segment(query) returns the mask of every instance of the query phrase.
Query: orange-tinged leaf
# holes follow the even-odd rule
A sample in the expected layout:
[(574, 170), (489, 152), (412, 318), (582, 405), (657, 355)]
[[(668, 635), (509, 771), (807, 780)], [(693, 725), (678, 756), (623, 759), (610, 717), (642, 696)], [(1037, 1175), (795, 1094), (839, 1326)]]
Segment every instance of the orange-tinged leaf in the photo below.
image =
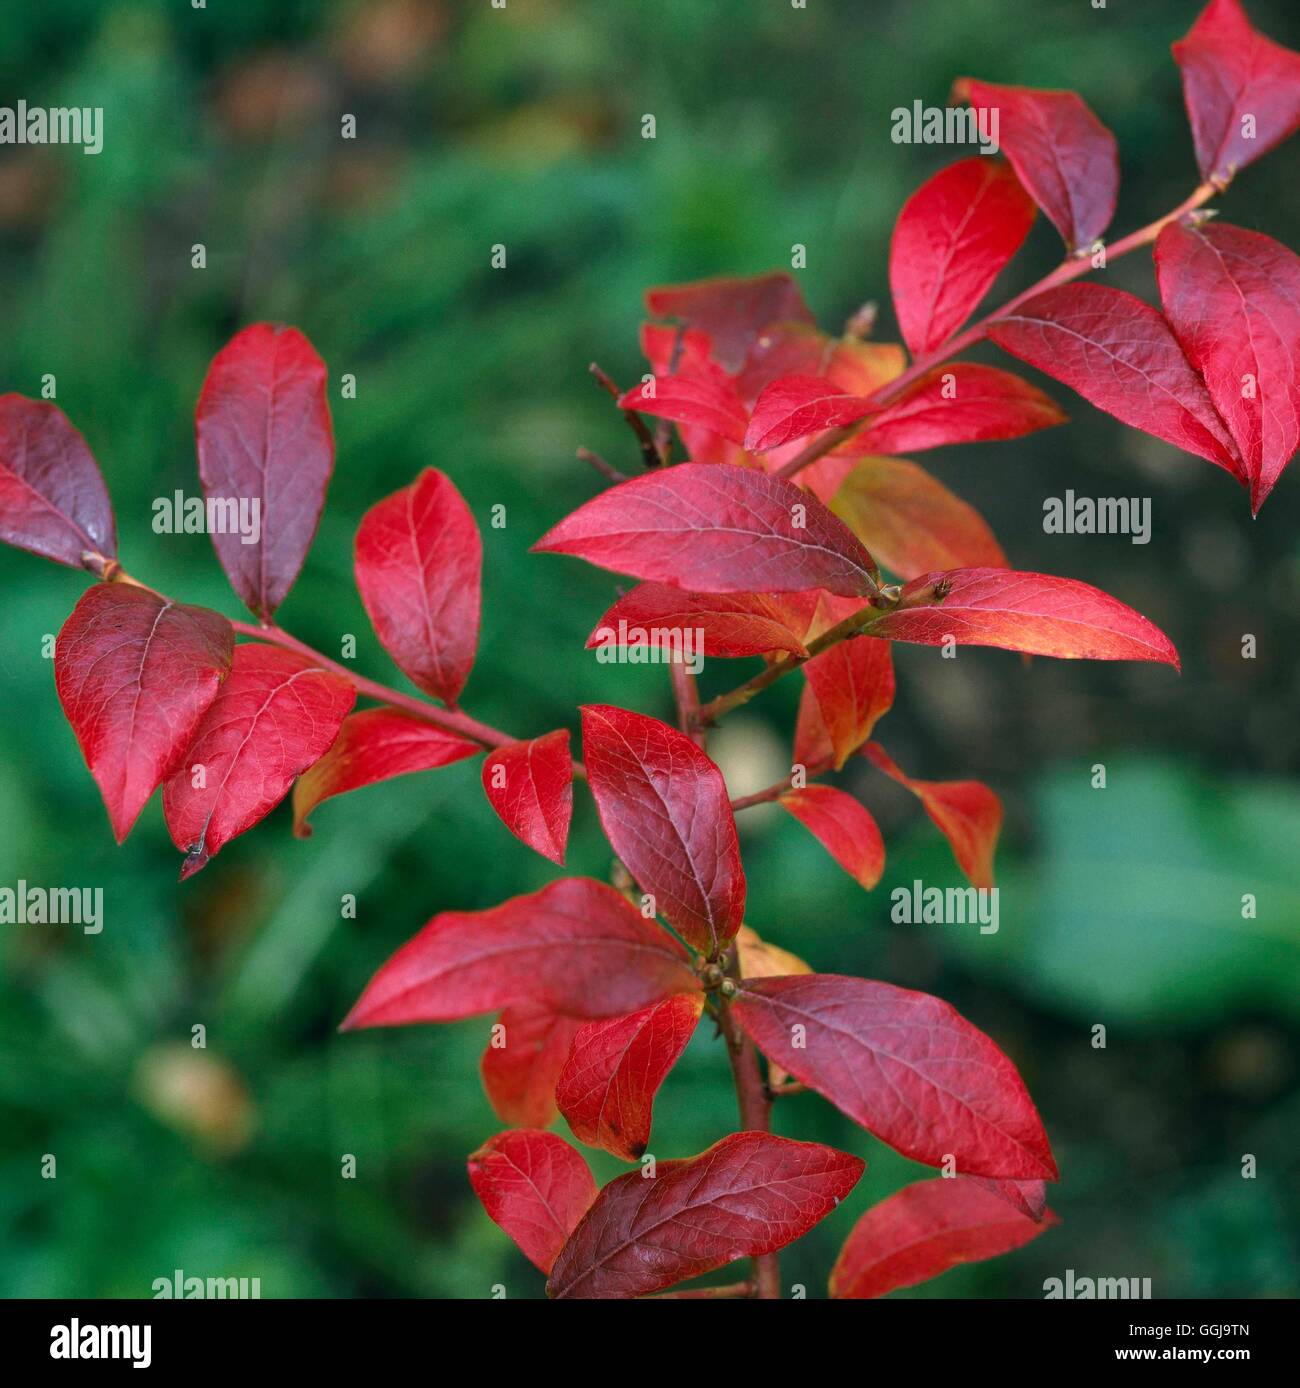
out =
[(833, 787), (811, 784), (802, 789), (788, 791), (780, 797), (779, 803), (814, 835), (836, 862), (866, 890), (874, 889), (882, 876), (885, 860), (884, 844), (877, 824), (865, 807), (852, 796)]
[(480, 1071), (487, 1097), (500, 1120), (517, 1127), (546, 1128), (559, 1113), (555, 1098), (556, 1083), (565, 1064), (574, 1037), (583, 1023), (535, 1004), (526, 1003), (509, 1006), (500, 1015), (481, 1058)]
[(970, 1179), (958, 1177), (926, 1180), (909, 1185), (871, 1209), (858, 1221), (841, 1251), (831, 1275), (830, 1293), (836, 1299), (865, 1299), (924, 1282), (960, 1264), (994, 1257), (1022, 1246), (1058, 1221), (1050, 1212), (1040, 1223), (1017, 1211), (1003, 1199)]
[(990, 529), (979, 513), (917, 464), (901, 458), (869, 457), (860, 460), (842, 483), (830, 504), (833, 512), (846, 522), (883, 566), (906, 581), (932, 571), (960, 568), (1007, 567), (1006, 557)]
[(1003, 820), (1002, 804), (996, 794), (981, 782), (973, 781), (932, 782), (908, 777), (878, 743), (868, 743), (862, 754), (880, 770), (911, 791), (920, 799), (928, 815), (949, 842), (958, 864), (975, 888), (993, 887), (993, 860)]
[(867, 630), (880, 637), (935, 646), (951, 642), (961, 645), (989, 646), (1066, 659), (1131, 660), (1165, 663), (1179, 668), (1178, 653), (1167, 636), (1133, 609), (1090, 585), (1067, 578), (1002, 569), (974, 568), (921, 575), (904, 586), (899, 605), (871, 622)]
[(741, 978), (771, 977), (800, 973), (812, 973), (811, 967), (796, 955), (763, 939), (750, 926), (742, 926), (736, 937)]
[(841, 768), (852, 754), (867, 740), (879, 719), (892, 707), (895, 694), (895, 680), (890, 643), (873, 637), (861, 636), (843, 640), (804, 663), (801, 669), (817, 703), (821, 722), (828, 736), (836, 769)]

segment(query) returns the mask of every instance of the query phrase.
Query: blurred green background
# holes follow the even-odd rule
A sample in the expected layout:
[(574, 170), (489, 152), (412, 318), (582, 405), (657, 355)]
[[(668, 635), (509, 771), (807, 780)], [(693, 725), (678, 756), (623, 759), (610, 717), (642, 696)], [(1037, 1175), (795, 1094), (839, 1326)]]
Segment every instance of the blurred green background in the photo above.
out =
[[(826, 0), (513, 0), (211, 1), (52, 0), (0, 9), (2, 100), (104, 107), (105, 150), (0, 149), (0, 388), (37, 395), (46, 372), (109, 478), (126, 565), (163, 591), (238, 613), (206, 537), (153, 535), (151, 500), (195, 487), (191, 412), (208, 359), (238, 326), (267, 317), (299, 324), (329, 363), (339, 460), (319, 538), (280, 621), (327, 652), (355, 632), (366, 673), (400, 682), (367, 626), (350, 577), (351, 538), (363, 509), (431, 463), (450, 473), (481, 519), (503, 502), (507, 528), (487, 529), (484, 632), (467, 708), (522, 735), (575, 724), (576, 703), (605, 700), (668, 715), (664, 672), (597, 665), (582, 641), (619, 588), (617, 578), (526, 547), (598, 484), (573, 456), (580, 443), (631, 469), (635, 445), (585, 372), (593, 356), (623, 384), (641, 373), (636, 337), (645, 285), (788, 266), (793, 243), (807, 246), (804, 296), (830, 329), (874, 297), (888, 337), (887, 238), (902, 199), (955, 152), (889, 142), (894, 106), (943, 102), (956, 75), (1079, 89), (1120, 139), (1123, 179), (1116, 235), (1172, 208), (1196, 181), (1170, 42), (1192, 23), (1192, 0), (1037, 0)], [(1046, 435), (927, 454), (926, 465), (985, 512), (1016, 566), (1090, 579), (1154, 619), (1180, 646), (1185, 671), (899, 648), (899, 701), (878, 735), (913, 775), (984, 778), (1006, 799), (1000, 933), (889, 923), (890, 887), (958, 879), (946, 849), (911, 799), (864, 766), (845, 775), (880, 819), (891, 854), (884, 883), (868, 897), (780, 812), (743, 817), (752, 925), (820, 967), (939, 992), (1012, 1053), (1044, 1115), (1062, 1169), (1059, 1228), (1011, 1257), (954, 1272), (912, 1295), (1041, 1295), (1046, 1276), (1151, 1276), (1156, 1296), (1297, 1294), (1297, 1246), (1300, 667), (1298, 477), (1286, 476), (1256, 522), (1227, 474), (1120, 426), (1053, 384), (1073, 423)], [(259, 1276), (266, 1296), (539, 1296), (543, 1282), (476, 1205), (464, 1157), (498, 1127), (476, 1078), (489, 1021), (339, 1037), (333, 1029), (376, 965), (438, 909), (485, 907), (556, 876), (497, 823), (480, 795), (478, 761), (370, 789), (322, 807), (311, 842), (294, 842), (285, 806), (182, 888), (156, 798), (120, 850), (59, 709), (42, 649), (85, 585), (79, 575), (8, 550), (0, 553), (0, 881), (104, 887), (105, 931), (10, 925), (0, 938), (0, 1294), (146, 1296), (161, 1275)], [(837, 1246), (867, 1205), (927, 1172), (897, 1157), (811, 1094), (778, 1104), (777, 1130), (860, 1152), (870, 1167), (852, 1200), (784, 1257), (785, 1276), (820, 1297)], [(734, 1126), (725, 1058), (704, 1027), (660, 1095), (653, 1151), (682, 1157)], [(785, 771), (798, 682), (788, 681), (729, 722), (712, 746), (739, 794)], [(1065, 490), (1153, 498), (1153, 541), (1043, 535), (1042, 502)], [(1230, 221), (1300, 241), (1295, 141), (1246, 172), (1220, 204)], [(579, 793), (569, 867), (603, 877), (610, 867), (589, 800)], [(1060, 246), (1041, 217), (1005, 292), (1051, 268)], [(1300, 48), (1294, 4), (1250, 0), (1256, 24)], [(1138, 254), (1114, 265), (1107, 281), (1153, 297), (1150, 259)], [(705, 672), (706, 697), (746, 672), (716, 661)], [(339, 398), (341, 373), (356, 373), (357, 399)]]

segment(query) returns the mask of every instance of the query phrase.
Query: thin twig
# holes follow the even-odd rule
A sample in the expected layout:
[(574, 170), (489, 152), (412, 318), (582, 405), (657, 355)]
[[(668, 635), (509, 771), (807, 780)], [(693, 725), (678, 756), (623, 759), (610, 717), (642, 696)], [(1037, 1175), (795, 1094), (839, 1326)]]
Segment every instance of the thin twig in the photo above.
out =
[[(656, 469), (662, 465), (663, 459), (656, 445), (655, 440), (645, 422), (637, 412), (629, 409), (622, 409), (622, 414), (636, 436), (640, 447), (643, 461), (647, 469)], [(592, 362), (589, 367), (589, 371), (597, 381), (617, 402), (622, 394), (617, 385), (607, 373), (596, 363)]]
[(612, 482), (616, 483), (628, 480), (628, 474), (624, 473), (609, 463), (600, 455), (584, 447), (579, 447), (576, 451), (576, 456), (582, 461), (586, 462), (602, 475)]

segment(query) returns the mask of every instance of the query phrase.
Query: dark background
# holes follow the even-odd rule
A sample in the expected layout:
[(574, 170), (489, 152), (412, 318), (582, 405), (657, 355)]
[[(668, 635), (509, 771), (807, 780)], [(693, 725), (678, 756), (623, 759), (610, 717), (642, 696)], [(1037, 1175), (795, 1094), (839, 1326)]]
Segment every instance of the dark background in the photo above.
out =
[[(330, 653), (355, 632), (365, 673), (401, 682), (370, 632), (351, 581), (351, 538), (364, 508), (432, 463), (452, 475), (485, 527), (485, 617), (468, 709), (523, 736), (574, 723), (576, 703), (604, 700), (667, 715), (664, 672), (599, 665), (581, 647), (619, 580), (526, 547), (597, 485), (573, 455), (582, 443), (631, 469), (634, 444), (585, 372), (593, 356), (624, 384), (642, 372), (635, 341), (645, 285), (788, 266), (792, 243), (807, 245), (804, 295), (828, 328), (874, 297), (888, 338), (887, 238), (905, 195), (961, 151), (890, 143), (894, 106), (943, 103), (955, 76), (1078, 89), (1120, 139), (1123, 182), (1114, 236), (1173, 208), (1197, 181), (1170, 44), (1195, 18), (1192, 2), (850, 0), (605, 0), (417, 0), (189, 5), (50, 0), (0, 9), (0, 102), (105, 107), (105, 150), (0, 148), (0, 388), (37, 396), (45, 372), (109, 478), (126, 565), (161, 590), (238, 615), (206, 537), (153, 535), (152, 499), (196, 490), (191, 412), (209, 357), (243, 323), (280, 318), (306, 330), (329, 364), (339, 459), (318, 541), (279, 619)], [(1139, 609), (1175, 639), (1185, 671), (899, 648), (899, 701), (879, 736), (912, 774), (986, 779), (1006, 800), (1000, 933), (889, 923), (889, 888), (913, 881), (956, 882), (951, 857), (913, 801), (864, 767), (845, 776), (880, 818), (891, 854), (884, 882), (866, 896), (778, 811), (743, 818), (752, 925), (824, 970), (860, 973), (940, 993), (1011, 1052), (1043, 1113), (1062, 1171), (1059, 1228), (1010, 1258), (954, 1272), (917, 1294), (1040, 1295), (1046, 1276), (1151, 1276), (1155, 1296), (1296, 1294), (1297, 966), (1300, 961), (1297, 476), (1285, 476), (1257, 520), (1227, 474), (1115, 423), (1053, 383), (1073, 422), (1023, 441), (946, 449), (923, 460), (987, 516), (1016, 567), (1087, 578)], [(464, 1157), (497, 1127), (475, 1074), (489, 1021), (339, 1037), (333, 1029), (375, 966), (438, 909), (483, 907), (554, 879), (554, 869), (508, 836), (482, 800), (478, 761), (371, 789), (322, 807), (311, 842), (294, 842), (285, 806), (182, 888), (156, 798), (120, 850), (58, 707), (41, 639), (57, 630), (85, 584), (80, 575), (4, 550), (0, 571), (0, 883), (104, 887), (105, 931), (8, 925), (0, 939), (0, 1293), (143, 1296), (170, 1274), (260, 1277), (263, 1296), (541, 1294), (541, 1281), (471, 1198)], [(786, 1276), (820, 1297), (836, 1247), (868, 1204), (923, 1174), (808, 1094), (778, 1105), (777, 1130), (862, 1153), (870, 1168), (850, 1202), (783, 1257)], [(659, 1097), (653, 1151), (664, 1157), (697, 1152), (735, 1125), (722, 1050), (703, 1028)], [(784, 774), (797, 688), (790, 680), (730, 720), (711, 746), (738, 794)], [(1219, 204), (1230, 221), (1300, 241), (1295, 141), (1246, 171)], [(1042, 501), (1065, 492), (1152, 498), (1154, 538), (1045, 536)], [(610, 857), (580, 792), (569, 868), (605, 876)], [(1041, 217), (999, 298), (1052, 268), (1060, 243)], [(1300, 48), (1294, 5), (1250, 0), (1259, 27)], [(1116, 262), (1106, 281), (1154, 297), (1148, 255)], [(706, 696), (748, 671), (716, 661), (705, 673)], [(341, 373), (357, 374), (358, 399), (339, 399)], [(358, 920), (339, 919), (345, 892), (360, 897)], [(507, 506), (507, 528), (486, 528), (492, 504)], [(339, 138), (343, 112), (357, 115), (358, 139)], [(620, 1165), (595, 1153), (601, 1180)]]

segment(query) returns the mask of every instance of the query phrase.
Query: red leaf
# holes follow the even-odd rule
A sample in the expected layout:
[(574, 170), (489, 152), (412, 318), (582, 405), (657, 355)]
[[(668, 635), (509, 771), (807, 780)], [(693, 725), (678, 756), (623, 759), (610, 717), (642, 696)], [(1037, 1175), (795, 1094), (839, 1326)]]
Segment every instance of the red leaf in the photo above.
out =
[(978, 512), (917, 465), (904, 459), (869, 457), (858, 463), (845, 479), (831, 503), (831, 509), (851, 527), (880, 563), (906, 581), (935, 570), (971, 567), (1006, 567), (1006, 557), (988, 526)]
[(780, 602), (763, 593), (690, 594), (665, 584), (649, 582), (637, 585), (607, 611), (586, 643), (587, 649), (626, 646), (674, 650), (684, 655), (687, 642), (701, 641), (693, 653), (707, 657), (744, 657), (782, 651), (804, 657), (807, 648), (791, 628)]
[(1154, 252), (1162, 302), (1173, 331), (1192, 366), (1201, 374), (1214, 405), (1236, 443), (1251, 489), (1252, 509), (1257, 513), (1300, 441), (1300, 257), (1267, 236), (1218, 222), (1196, 227), (1172, 222), (1163, 229)]
[(953, 164), (926, 182), (905, 202), (893, 232), (889, 269), (891, 289), (902, 334), (913, 355), (919, 357), (942, 345), (967, 319), (1027, 236), (1035, 215), (1034, 204), (1007, 163), (976, 156)]
[(560, 729), (534, 739), (491, 750), (483, 763), (483, 786), (489, 802), (508, 829), (521, 841), (558, 865), (563, 866), (572, 810), (573, 767), (568, 730)]
[(564, 879), (485, 911), (440, 913), (378, 969), (340, 1029), (456, 1020), (516, 1004), (531, 1003), (559, 1014), (588, 1020), (624, 1014), (680, 992), (694, 992), (699, 986), (682, 947), (658, 925), (645, 919), (613, 888), (588, 878)]
[(818, 501), (789, 482), (741, 467), (684, 463), (656, 473), (648, 473), (607, 489), (566, 518), (533, 546), (534, 551), (574, 554), (605, 568), (699, 592), (790, 592), (818, 587), (849, 596), (865, 596), (873, 590), (874, 562), (855, 536)]
[(543, 1128), (553, 1122), (558, 1112), (555, 1096), (556, 1084), (567, 1060), (574, 1037), (583, 1023), (526, 1002), (506, 1008), (494, 1025), (492, 1038), (482, 1054), (480, 1069), (485, 1092), (496, 1114), (505, 1123), (520, 1127)]
[(0, 540), (72, 567), (82, 567), (85, 554), (98, 553), (110, 558), (116, 556), (116, 532), (111, 504), (100, 471), (82, 436), (55, 405), (11, 393), (0, 396)]
[(830, 1291), (834, 1299), (867, 1299), (928, 1280), (960, 1264), (990, 1258), (1020, 1247), (1057, 1222), (1054, 1215), (1041, 1224), (1016, 1212), (1003, 1200), (969, 1179), (939, 1178), (912, 1183), (872, 1208), (859, 1220), (842, 1249), (831, 1274)]
[(657, 377), (624, 393), (618, 402), (620, 408), (670, 420), (684, 425), (704, 428), (737, 444), (744, 441), (748, 415), (729, 377), (713, 364), (706, 363), (701, 366), (684, 367), (677, 375)]
[(477, 754), (481, 749), (477, 744), (449, 733), (413, 715), (385, 706), (351, 714), (343, 721), (337, 737), (326, 753), (297, 780), (293, 792), (294, 834), (304, 839), (313, 833), (308, 817), (326, 799), (398, 776), (440, 768)]
[(993, 860), (1003, 820), (1002, 804), (996, 794), (980, 781), (933, 782), (907, 777), (879, 744), (870, 743), (863, 750), (863, 755), (875, 766), (918, 796), (932, 821), (948, 841), (958, 864), (975, 888), (992, 888), (994, 879)]
[(231, 669), (234, 632), (225, 617), (203, 608), (173, 603), (133, 583), (98, 584), (85, 592), (59, 634), (55, 652), (55, 682), (60, 701), (91, 772), (102, 793), (116, 839), (122, 843), (154, 789), (177, 767), (200, 719)]
[(597, 1187), (583, 1156), (559, 1136), (534, 1129), (519, 1129), (496, 1134), (467, 1160), (471, 1185), (487, 1213), (543, 1273), (549, 1273), (563, 1245), (597, 1196)]
[(854, 455), (914, 452), (951, 444), (1015, 438), (1065, 422), (1066, 416), (1047, 396), (1023, 379), (993, 367), (960, 362), (936, 368), (919, 378), (904, 394), (873, 418), (865, 430), (841, 447)]
[(640, 334), (641, 348), (656, 377), (673, 375), (678, 366), (703, 367), (711, 360), (712, 341), (706, 332), (663, 324), (643, 323)]
[(1025, 189), (1053, 222), (1072, 252), (1089, 246), (1099, 238), (1113, 218), (1119, 186), (1118, 150), (1115, 138), (1076, 93), (991, 84), (972, 79), (961, 79), (954, 88), (957, 95), (968, 98), (977, 111), (989, 109), (998, 111), (997, 139)]
[(841, 768), (852, 754), (870, 735), (876, 723), (892, 706), (895, 694), (895, 681), (890, 643), (870, 637), (858, 637), (842, 641), (805, 663), (802, 670), (817, 702), (822, 723), (829, 737), (836, 769)]
[(982, 1187), (1008, 1202), (1034, 1222), (1041, 1223), (1047, 1214), (1047, 1191), (1044, 1181), (1018, 1181), (972, 1176), (965, 1179)]
[(182, 881), (199, 870), (228, 842), (260, 821), (287, 793), (295, 777), (314, 764), (330, 747), (355, 699), (355, 688), (340, 676), (314, 665), (309, 658), (272, 646), (253, 644), (236, 647), (230, 674), (202, 718), (178, 769), (164, 785), (164, 813), (174, 844), (187, 855), (181, 871)]
[(836, 975), (810, 974), (745, 981), (732, 1006), (742, 1028), (767, 1057), (903, 1155), (936, 1167), (952, 1156), (960, 1172), (1012, 1178), (1057, 1179), (1057, 1171), (1041, 1121), (1011, 1061), (984, 1035), (941, 999), (884, 983)]
[(658, 1090), (691, 1039), (703, 1008), (703, 994), (679, 995), (627, 1016), (585, 1024), (578, 1032), (555, 1089), (556, 1101), (576, 1138), (628, 1161), (637, 1161), (646, 1150), (650, 1137), (653, 1102)]
[(771, 381), (758, 397), (743, 440), (745, 448), (752, 452), (761, 452), (798, 440), (827, 429), (838, 428), (863, 418), (876, 408), (869, 399), (839, 390), (823, 377), (790, 374)]
[(375, 504), (362, 519), (355, 541), (355, 577), (362, 600), (383, 647), (417, 687), (454, 706), (474, 663), (480, 616), (481, 540), (471, 512), (451, 481), (435, 468), (425, 468), (415, 482)]
[(546, 1290), (554, 1298), (630, 1298), (653, 1292), (747, 1256), (770, 1254), (801, 1236), (827, 1215), (853, 1189), (865, 1166), (861, 1159), (818, 1144), (793, 1141), (760, 1132), (732, 1133), (696, 1157), (679, 1161), (659, 1161), (653, 1178), (634, 1170), (605, 1186), (556, 1259)]
[(796, 722), (793, 759), (795, 763), (807, 768), (828, 768), (834, 759), (834, 750), (829, 731), (826, 727), (816, 696), (811, 686), (805, 682), (801, 693)]
[(1178, 654), (1169, 639), (1155, 626), (1126, 605), (1095, 588), (1073, 579), (1001, 569), (962, 569), (920, 576), (903, 587), (900, 605), (869, 624), (871, 634), (928, 645), (942, 645), (947, 637), (962, 645), (983, 645), (1060, 658), (1155, 661), (1179, 668)]
[[(1237, 0), (1210, 0), (1186, 36), (1172, 45), (1174, 57), (1182, 71), (1185, 101), (1192, 128), (1202, 178), (1224, 182), (1300, 128), (1300, 55), (1273, 42), (1254, 29)], [(1247, 135), (1245, 123), (1249, 117), (1251, 124)]]
[(870, 890), (876, 886), (883, 872), (885, 857), (884, 845), (877, 823), (864, 806), (851, 795), (829, 786), (810, 784), (802, 789), (788, 791), (780, 797), (779, 803), (813, 834), (836, 862), (865, 889)]
[(656, 316), (674, 318), (711, 336), (716, 360), (728, 371), (738, 371), (750, 346), (764, 326), (779, 321), (800, 321), (811, 324), (814, 320), (793, 277), (783, 271), (747, 278), (716, 278), (653, 288), (645, 293), (647, 311)]
[(196, 427), (200, 481), (209, 502), (254, 503), (259, 509), (259, 537), (249, 544), (236, 526), (213, 531), (212, 538), (219, 560), (237, 594), (260, 619), (267, 622), (296, 580), (316, 532), (334, 462), (334, 441), (326, 396), (327, 368), (307, 339), (295, 328), (258, 323), (240, 331), (212, 360), (197, 406)]
[(711, 954), (733, 937), (743, 920), (745, 885), (733, 813), (722, 773), (687, 736), (654, 718), (606, 705), (582, 707), (583, 743), (588, 780), (606, 836), (631, 875), (654, 900), (654, 906), (695, 948)]
[(989, 326), (989, 337), (1005, 350), (1070, 386), (1087, 400), (1122, 421), (1206, 459), (1239, 476), (1242, 469), (1234, 447), (1202, 381), (1191, 368), (1163, 316), (1157, 310), (1123, 291), (1092, 283), (1063, 285), (1043, 292)]

